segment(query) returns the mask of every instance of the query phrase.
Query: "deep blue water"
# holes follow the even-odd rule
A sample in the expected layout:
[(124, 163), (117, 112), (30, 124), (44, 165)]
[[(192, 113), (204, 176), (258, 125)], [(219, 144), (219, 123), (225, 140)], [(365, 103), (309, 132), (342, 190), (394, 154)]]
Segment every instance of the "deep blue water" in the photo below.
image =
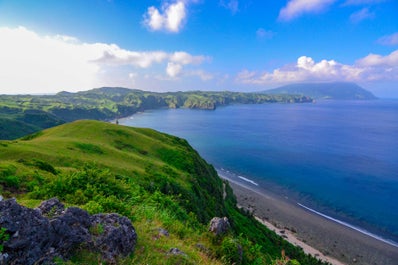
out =
[(167, 109), (144, 112), (122, 120), (121, 124), (139, 127), (148, 127), (187, 139), (190, 143), (209, 163), (254, 181), (266, 189), (270, 189), (327, 215), (362, 228), (370, 232), (398, 242), (398, 100), (377, 100), (375, 101), (321, 101), (314, 104), (284, 104), (238, 105), (221, 107), (214, 111), (181, 109)]

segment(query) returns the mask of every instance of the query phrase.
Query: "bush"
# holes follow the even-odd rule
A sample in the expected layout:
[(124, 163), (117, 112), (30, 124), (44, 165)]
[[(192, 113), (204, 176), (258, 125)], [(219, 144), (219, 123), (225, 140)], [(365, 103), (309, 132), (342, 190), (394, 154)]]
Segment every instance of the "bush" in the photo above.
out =
[(238, 265), (242, 264), (243, 258), (243, 250), (237, 239), (229, 237), (226, 237), (222, 242), (220, 248), (221, 259), (224, 264), (234, 264)]
[(84, 205), (83, 206), (82, 208), (87, 211), (90, 215), (101, 213), (105, 210), (103, 208), (98, 202), (94, 201), (90, 201)]
[(57, 174), (57, 172), (55, 168), (50, 164), (44, 161), (39, 160), (35, 160), (34, 163), (34, 165), (40, 169), (51, 173), (55, 175)]

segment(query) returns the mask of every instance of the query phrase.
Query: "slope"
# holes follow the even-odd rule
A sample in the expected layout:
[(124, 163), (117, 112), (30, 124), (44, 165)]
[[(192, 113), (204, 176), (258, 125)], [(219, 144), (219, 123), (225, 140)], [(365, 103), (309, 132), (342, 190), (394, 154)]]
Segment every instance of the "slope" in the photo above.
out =
[[(134, 254), (125, 260), (121, 260), (119, 264), (217, 264), (223, 263), (250, 264), (270, 264), (279, 257), (283, 248), (290, 257), (298, 259), (303, 264), (323, 264), (315, 259), (307, 256), (299, 249), (291, 245), (262, 226), (250, 216), (236, 209), (236, 201), (228, 184), (221, 181), (213, 167), (205, 162), (185, 140), (148, 129), (142, 129), (120, 126), (104, 122), (83, 120), (62, 125), (13, 141), (0, 141), (0, 181), (3, 197), (16, 196), (19, 201), (28, 206), (35, 207), (41, 200), (57, 197), (66, 204), (79, 206), (91, 213), (108, 212), (117, 212), (130, 218), (137, 230), (139, 241)], [(232, 232), (222, 237), (215, 237), (207, 231), (207, 224), (213, 216), (227, 216), (231, 219)], [(81, 248), (75, 254), (71, 264), (98, 264), (98, 255)], [(175, 247), (181, 249), (186, 255), (173, 256), (167, 254), (170, 249)], [(167, 229), (171, 236), (159, 236), (159, 229)]]

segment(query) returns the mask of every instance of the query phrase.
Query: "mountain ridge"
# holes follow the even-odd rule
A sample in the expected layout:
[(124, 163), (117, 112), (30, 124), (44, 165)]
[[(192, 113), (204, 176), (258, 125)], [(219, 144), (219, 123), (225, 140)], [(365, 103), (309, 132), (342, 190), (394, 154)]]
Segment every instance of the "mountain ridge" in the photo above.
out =
[(262, 93), (273, 94), (300, 95), (308, 96), (315, 99), (325, 99), (348, 100), (369, 100), (378, 99), (371, 92), (366, 90), (358, 85), (354, 83), (344, 82), (331, 82), (327, 83), (303, 83), (291, 84), (268, 90), (262, 91)]

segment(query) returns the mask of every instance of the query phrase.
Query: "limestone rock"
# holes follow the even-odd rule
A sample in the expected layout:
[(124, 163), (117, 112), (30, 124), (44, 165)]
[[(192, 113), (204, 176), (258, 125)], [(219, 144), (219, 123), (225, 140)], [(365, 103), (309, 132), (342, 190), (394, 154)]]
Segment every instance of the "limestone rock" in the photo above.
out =
[(221, 217), (215, 217), (211, 219), (210, 224), (209, 231), (214, 233), (217, 236), (224, 234), (229, 230), (230, 226), (230, 224), (227, 217), (219, 218)]
[(39, 210), (41, 214), (49, 218), (53, 218), (58, 216), (64, 213), (65, 208), (63, 204), (56, 198), (53, 198), (42, 202), (37, 209)]
[[(137, 239), (137, 235), (133, 226), (128, 218), (115, 214), (102, 214), (91, 216), (85, 211), (79, 208), (71, 207), (65, 210), (63, 205), (55, 198), (44, 202), (36, 209), (27, 208), (18, 204), (15, 199), (12, 199), (0, 201), (0, 227), (4, 227), (10, 236), (9, 240), (3, 243), (4, 247), (3, 252), (0, 256), (0, 265), (7, 264), (54, 264), (54, 258), (59, 257), (66, 260), (70, 255), (72, 251), (79, 247), (83, 247), (99, 252), (103, 256), (104, 260), (110, 264), (115, 264), (117, 256), (125, 256), (131, 253), (134, 249)], [(102, 227), (101, 234), (91, 233), (92, 228), (96, 226)]]
[(117, 214), (97, 214), (91, 217), (91, 226), (97, 229), (97, 233), (93, 233), (92, 237), (93, 245), (94, 250), (100, 251), (104, 259), (113, 263), (119, 255), (125, 256), (129, 254), (134, 250), (137, 240), (137, 235), (133, 226), (128, 218), (121, 216)]
[(186, 256), (186, 253), (185, 253), (179, 249), (177, 248), (171, 248), (168, 252), (169, 255), (177, 255)]

